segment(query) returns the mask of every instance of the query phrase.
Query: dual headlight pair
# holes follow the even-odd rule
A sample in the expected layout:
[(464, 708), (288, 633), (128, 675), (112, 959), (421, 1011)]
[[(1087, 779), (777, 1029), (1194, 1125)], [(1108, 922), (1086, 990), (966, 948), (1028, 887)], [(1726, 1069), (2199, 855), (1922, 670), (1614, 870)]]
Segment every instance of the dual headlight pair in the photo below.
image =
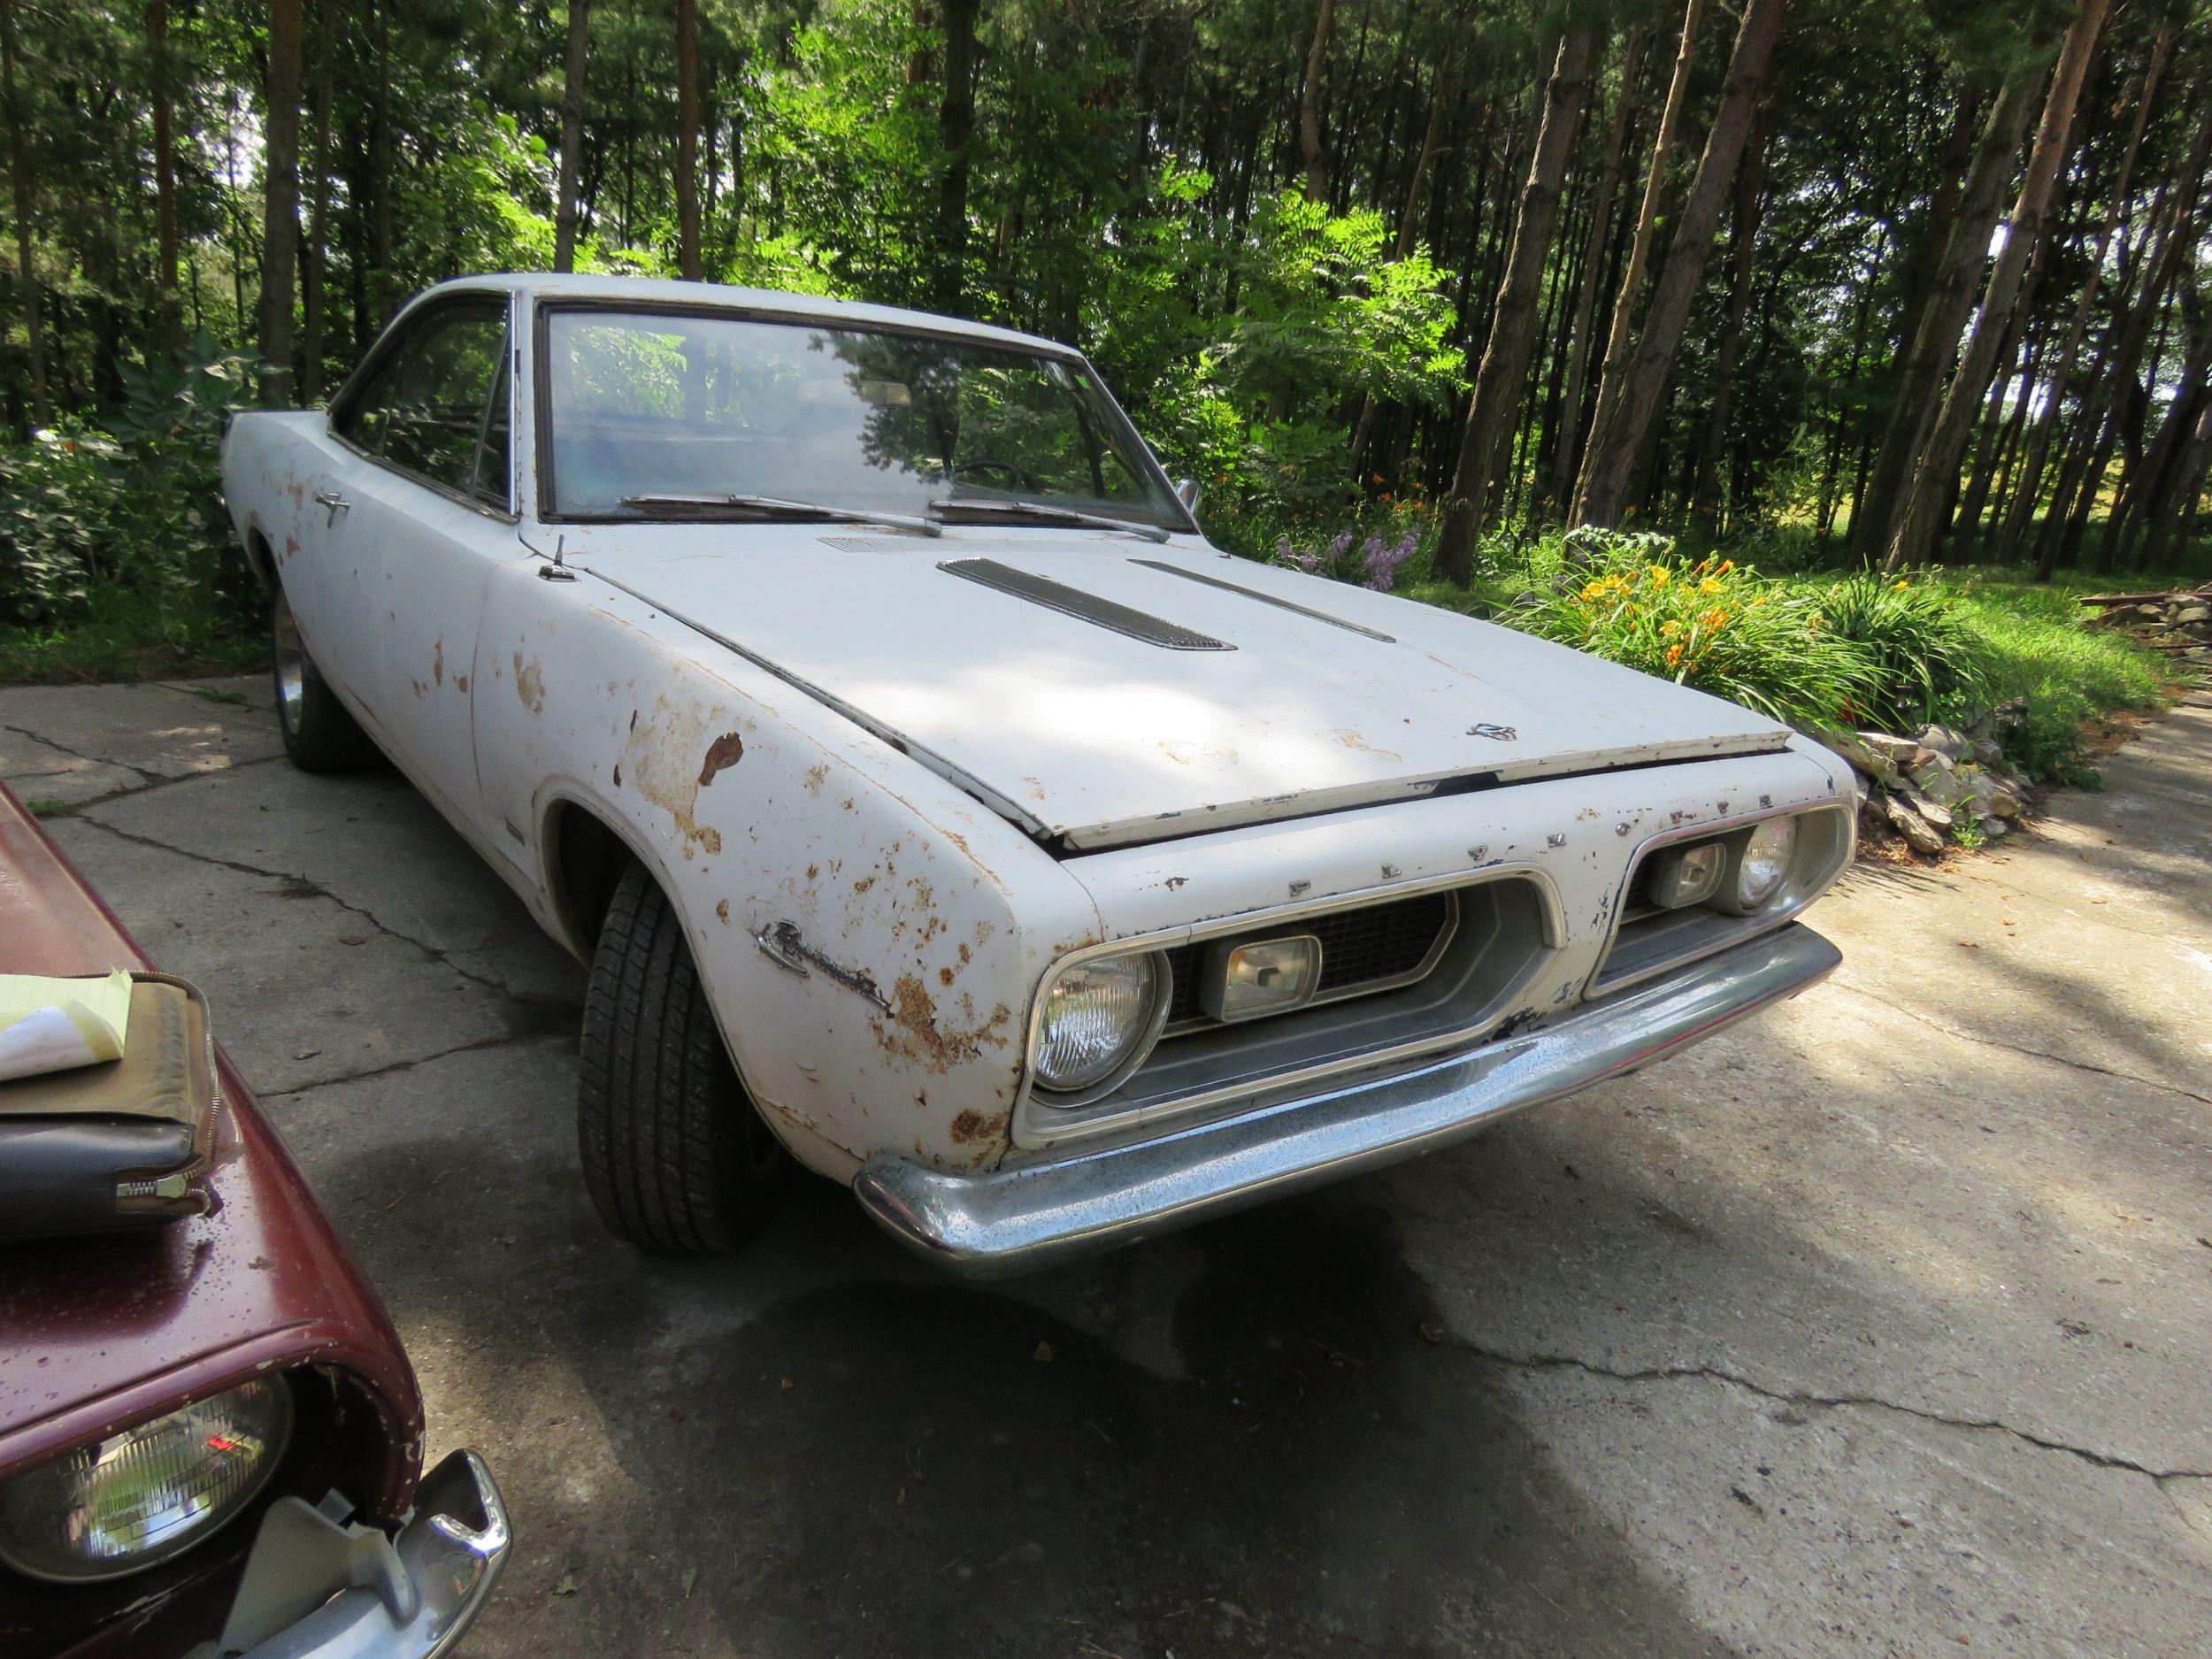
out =
[(1655, 908), (1671, 910), (1701, 905), (1732, 916), (1755, 916), (1782, 891), (1795, 860), (1800, 827), (1795, 816), (1763, 819), (1745, 832), (1668, 846), (1655, 851), (1644, 895)]
[(115, 1578), (156, 1565), (191, 1548), (250, 1505), (279, 1464), (290, 1438), (295, 1416), (291, 1388), (281, 1376), (251, 1380), (32, 1469), (0, 1487), (0, 1562), (37, 1579), (82, 1583)]
[[(1150, 951), (1095, 957), (1064, 970), (1053, 979), (1045, 995), (1033, 1065), (1039, 1085), (1064, 1095), (1098, 1091), (1140, 1063), (1164, 1025), (1173, 979), (1164, 953)], [(1208, 953), (1198, 999), (1207, 1016), (1225, 1025), (1292, 1010), (1310, 1001), (1319, 984), (1323, 950), (1318, 937), (1295, 933), (1276, 937), (1220, 941)]]

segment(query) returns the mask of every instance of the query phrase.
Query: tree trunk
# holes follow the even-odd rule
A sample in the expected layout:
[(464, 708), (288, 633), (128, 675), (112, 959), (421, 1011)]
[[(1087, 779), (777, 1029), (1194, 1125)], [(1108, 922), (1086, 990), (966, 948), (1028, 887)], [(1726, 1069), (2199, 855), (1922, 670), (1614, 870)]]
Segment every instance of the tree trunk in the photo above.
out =
[(167, 0), (149, 0), (145, 14), (149, 43), (152, 142), (156, 191), (157, 252), (156, 271), (160, 311), (159, 338), (163, 349), (173, 351), (181, 342), (181, 317), (180, 285), (180, 240), (173, 134), (171, 69), (168, 42)]
[(2063, 469), (2037, 543), (2036, 579), (2048, 582), (2060, 562), (2070, 559), (2078, 550), (2101, 482), (2116, 441), (2122, 409), (2128, 391), (2137, 388), (2138, 365), (2164, 298), (2180, 271), (2185, 251), (2193, 245), (2196, 207), (2207, 159), (2212, 157), (2212, 117), (2201, 118), (2173, 199), (2147, 257), (2142, 290), (2117, 321), (2101, 365), (2081, 406), (2082, 437)]
[(320, 401), (327, 304), (327, 225), (331, 176), (331, 130), (338, 22), (335, 8), (318, 8), (315, 80), (311, 99), (314, 129), (312, 153), (313, 165), (306, 236), (302, 261), (303, 325), (301, 402), (310, 407)]
[(31, 379), (32, 422), (35, 427), (44, 427), (51, 418), (41, 289), (33, 259), (35, 187), (29, 128), (19, 97), (18, 70), (19, 50), (15, 20), (15, 0), (0, 0), (0, 100), (4, 102), (8, 137), (19, 288), (26, 323), (27, 356)]
[(675, 36), (678, 90), (678, 128), (673, 180), (679, 217), (679, 266), (683, 279), (694, 281), (704, 280), (701, 251), (700, 207), (696, 175), (699, 119), (697, 0), (675, 0)]
[(1503, 274), (1492, 310), (1489, 334), (1479, 366), (1437, 556), (1439, 572), (1450, 581), (1465, 582), (1471, 574), (1472, 548), (1503, 469), (1532, 350), (1541, 277), (1555, 227), (1561, 189), (1588, 82), (1596, 43), (1595, 31), (1585, 27), (1563, 35), (1547, 87), (1536, 110), (1537, 129)]
[(579, 227), (578, 197), (582, 129), (586, 98), (589, 0), (568, 0), (566, 47), (558, 168), (554, 269), (562, 273), (572, 273)]
[(1768, 122), (1755, 117), (1737, 180), (1732, 240), (1732, 276), (1690, 503), (1690, 511), (1709, 537), (1717, 531), (1720, 501), (1719, 465), (1726, 445), (1734, 385), (1752, 290), (1757, 234), (1763, 198), (1764, 149)]
[(2133, 474), (2107, 528), (2107, 544), (2114, 565), (2125, 565), (2130, 548), (2147, 523), (2155, 528), (2169, 514), (2185, 511), (2193, 498), (2179, 499), (2178, 457), (2185, 451), (2206, 397), (2208, 375), (2212, 373), (2212, 322), (2199, 319), (2173, 397), (2159, 429)]
[(944, 159), (940, 181), (938, 226), (939, 265), (935, 285), (935, 301), (940, 310), (956, 314), (962, 307), (964, 290), (971, 143), (975, 117), (976, 29), (982, 0), (946, 0), (943, 8), (945, 35), (944, 86), (939, 117), (939, 136)]
[(1586, 519), (1583, 503), (1589, 488), (1589, 469), (1595, 454), (1597, 434), (1605, 429), (1621, 395), (1626, 371), (1636, 300), (1649, 258), (1679, 114), (1691, 75), (1703, 0), (1687, 0), (1677, 57), (1655, 138), (1653, 152), (1627, 264), (1621, 276), (1601, 365), (1597, 401), (1581, 463), (1570, 522), (1578, 524)]
[(1658, 280), (1633, 359), (1620, 378), (1621, 389), (1609, 411), (1603, 394), (1590, 438), (1577, 506), (1577, 521), (1609, 527), (1618, 522), (1634, 466), (1668, 380), (1755, 111), (1767, 94), (1770, 63), (1781, 24), (1786, 0), (1747, 0), (1717, 108), (1693, 181), (1676, 224), (1665, 265)]
[(1932, 415), (1939, 387), (1952, 365), (1972, 305), (1972, 278), (1982, 270), (2013, 165), (2034, 105), (2035, 75), (2020, 72), (2008, 79), (1993, 102), (1945, 245), (1928, 260), (1925, 288), (1915, 308), (1918, 319), (1893, 383), (1879, 446), (1852, 528), (1853, 550), (1869, 563), (1886, 554)]
[(1620, 88), (1594, 199), (1582, 255), (1582, 274), (1569, 327), (1549, 491), (1551, 500), (1563, 510), (1573, 488), (1580, 452), (1581, 417), (1591, 333), (1596, 301), (1602, 284), (1606, 247), (1612, 228), (1613, 205), (1620, 180), (1627, 137), (1635, 104), (1635, 90), (1647, 35), (1647, 26), (1639, 25), (1630, 30), (1624, 48)]
[(2016, 558), (2023, 550), (2040, 495), (2043, 473), (2057, 419), (2087, 332), (2108, 250), (2124, 216), (2151, 103), (2175, 41), (2176, 27), (2170, 22), (2160, 33), (2133, 96), (2134, 116), (2103, 222), (2094, 240), (2082, 288), (2067, 333), (2046, 380), (2047, 390), (2030, 429), (1994, 551), (2000, 559)]
[(2203, 491), (2208, 466), (2212, 468), (2212, 396), (2200, 396), (2193, 420), (2145, 522), (2147, 533), (2141, 549), (2144, 566), (2160, 571), (2173, 566), (2187, 537)]
[(1320, 103), (1336, 0), (1321, 0), (1303, 75), (1299, 108), (1299, 135), (1305, 172), (1305, 192), (1309, 200), (1318, 203), (1326, 200), (1328, 184), (1320, 123)]
[(1960, 466), (2001, 350), (2029, 260), (2041, 242), (2051, 192), (2070, 147), (2074, 113), (2111, 0), (2085, 0), (2055, 66), (2029, 163), (2013, 208), (2003, 247), (1991, 267), (1971, 336), (1918, 460), (1910, 492), (1884, 563), (1890, 571), (1924, 562), (1947, 519), (1957, 489)]
[(298, 225), (298, 159), (303, 63), (301, 0), (270, 0), (265, 119), (264, 233), (260, 301), (261, 397), (265, 404), (281, 406), (291, 402), (293, 388), (293, 320)]

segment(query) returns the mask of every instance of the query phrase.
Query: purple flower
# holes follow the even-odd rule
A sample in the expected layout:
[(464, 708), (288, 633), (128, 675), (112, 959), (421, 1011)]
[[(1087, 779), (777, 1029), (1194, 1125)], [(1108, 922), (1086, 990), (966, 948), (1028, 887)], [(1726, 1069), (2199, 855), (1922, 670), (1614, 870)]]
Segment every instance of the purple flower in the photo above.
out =
[(1412, 555), (1417, 545), (1417, 533), (1409, 531), (1395, 545), (1386, 545), (1379, 534), (1371, 535), (1363, 548), (1363, 585), (1379, 592), (1391, 592), (1398, 571)]

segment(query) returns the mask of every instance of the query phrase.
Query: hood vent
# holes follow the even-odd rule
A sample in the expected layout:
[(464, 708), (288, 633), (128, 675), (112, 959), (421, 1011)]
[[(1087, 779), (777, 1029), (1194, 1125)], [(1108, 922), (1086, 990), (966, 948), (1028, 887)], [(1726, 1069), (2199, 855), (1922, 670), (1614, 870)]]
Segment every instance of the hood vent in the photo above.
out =
[(1225, 591), (1231, 592), (1277, 608), (1386, 643), (1396, 643), (1394, 636), (1265, 593), (1168, 563), (1147, 558), (1135, 558), (1131, 563)]
[(1064, 584), (986, 558), (977, 557), (940, 562), (939, 570), (1143, 642), (1179, 651), (1232, 651), (1235, 646)]

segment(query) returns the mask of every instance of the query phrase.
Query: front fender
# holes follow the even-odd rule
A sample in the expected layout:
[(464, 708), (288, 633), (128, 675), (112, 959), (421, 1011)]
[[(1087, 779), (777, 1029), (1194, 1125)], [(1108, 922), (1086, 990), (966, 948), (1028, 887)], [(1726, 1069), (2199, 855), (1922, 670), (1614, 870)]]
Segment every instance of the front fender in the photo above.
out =
[(494, 577), (475, 695), (480, 770), (488, 812), (529, 842), (549, 918), (559, 915), (552, 819), (566, 804), (592, 813), (655, 875), (681, 919), (726, 1041), (749, 1094), (803, 1163), (841, 1180), (875, 1154), (893, 1150), (954, 1170), (994, 1164), (1005, 1154), (1030, 1003), (1048, 964), (1100, 935), (1089, 895), (1056, 861), (990, 812), (842, 717), (639, 601), (593, 581), (541, 583), (525, 568)]

